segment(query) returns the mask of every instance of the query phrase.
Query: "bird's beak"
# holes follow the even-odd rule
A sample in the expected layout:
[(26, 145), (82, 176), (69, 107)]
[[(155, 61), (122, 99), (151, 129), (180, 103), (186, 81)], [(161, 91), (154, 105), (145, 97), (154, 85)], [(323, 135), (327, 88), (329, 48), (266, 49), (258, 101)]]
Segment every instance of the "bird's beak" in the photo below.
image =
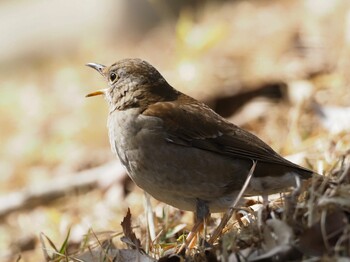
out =
[(88, 63), (85, 65), (94, 69), (99, 72), (102, 76), (105, 76), (104, 71), (104, 69), (107, 67), (101, 64), (93, 63)]
[[(102, 76), (106, 76), (104, 74), (104, 68), (105, 70), (106, 66), (100, 64), (94, 63), (89, 63), (85, 65), (94, 69), (99, 72)], [(90, 97), (100, 95), (104, 95), (106, 91), (106, 89), (103, 89), (87, 94), (86, 97)]]
[(106, 89), (102, 89), (88, 94), (84, 97), (90, 97), (100, 95), (104, 95), (106, 91)]

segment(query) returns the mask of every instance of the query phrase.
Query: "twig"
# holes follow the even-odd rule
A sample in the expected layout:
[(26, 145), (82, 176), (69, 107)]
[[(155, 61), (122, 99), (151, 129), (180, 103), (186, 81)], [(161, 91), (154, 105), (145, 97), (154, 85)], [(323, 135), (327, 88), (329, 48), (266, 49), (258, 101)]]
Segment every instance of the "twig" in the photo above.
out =
[(255, 169), (257, 162), (258, 161), (253, 160), (253, 164), (250, 170), (243, 186), (236, 198), (234, 203), (232, 207), (228, 209), (228, 210), (223, 217), (219, 225), (215, 230), (212, 235), (208, 242), (211, 244), (213, 244), (216, 239), (218, 238), (224, 227), (225, 227), (229, 220), (232, 216), (236, 206), (243, 195), (245, 191), (249, 184), (255, 170)]
[(82, 192), (90, 191), (96, 188), (105, 188), (118, 181), (122, 181), (126, 174), (120, 163), (116, 161), (111, 161), (101, 166), (69, 175), (60, 176), (54, 179), (48, 181), (38, 186), (31, 186), (20, 191), (9, 194), (8, 195), (0, 196), (0, 221), (12, 212), (17, 211), (26, 210), (41, 205), (47, 204), (61, 197), (68, 195), (69, 192)]

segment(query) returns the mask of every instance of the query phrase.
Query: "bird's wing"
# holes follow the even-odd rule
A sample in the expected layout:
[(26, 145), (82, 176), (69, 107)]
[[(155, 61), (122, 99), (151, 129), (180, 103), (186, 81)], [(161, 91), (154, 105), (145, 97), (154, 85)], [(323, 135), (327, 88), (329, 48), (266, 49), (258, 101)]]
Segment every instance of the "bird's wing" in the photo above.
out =
[(165, 129), (167, 133), (167, 141), (173, 143), (185, 146), (190, 146), (210, 151), (233, 158), (241, 158), (260, 161), (259, 162), (273, 163), (292, 168), (295, 168), (309, 172), (313, 172), (305, 168), (299, 166), (283, 158), (279, 155), (270, 147), (256, 136), (240, 128), (229, 122), (217, 114), (206, 105), (187, 96), (183, 95), (179, 100), (167, 102), (158, 102), (148, 107), (143, 113), (145, 115), (158, 117), (163, 120)]

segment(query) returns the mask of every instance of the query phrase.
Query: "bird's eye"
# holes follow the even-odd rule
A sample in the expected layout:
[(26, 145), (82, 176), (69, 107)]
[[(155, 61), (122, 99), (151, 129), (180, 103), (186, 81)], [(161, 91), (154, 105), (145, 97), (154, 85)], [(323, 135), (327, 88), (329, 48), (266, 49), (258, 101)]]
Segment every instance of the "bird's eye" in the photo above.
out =
[(113, 82), (117, 77), (118, 76), (114, 73), (111, 73), (110, 76), (110, 81)]

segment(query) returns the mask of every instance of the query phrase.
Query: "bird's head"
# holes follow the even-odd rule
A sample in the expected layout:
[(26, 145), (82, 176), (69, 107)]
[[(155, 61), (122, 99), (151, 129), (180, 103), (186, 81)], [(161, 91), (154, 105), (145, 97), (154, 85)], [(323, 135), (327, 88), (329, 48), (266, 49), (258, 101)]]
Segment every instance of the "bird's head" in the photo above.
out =
[(159, 72), (150, 64), (140, 59), (125, 59), (117, 62), (108, 67), (97, 63), (88, 63), (87, 66), (95, 69), (105, 78), (108, 84), (107, 88), (98, 90), (87, 95), (87, 97), (100, 95), (104, 95), (109, 105), (111, 111), (138, 107), (143, 110), (152, 104), (162, 101), (174, 101), (180, 93), (170, 86)]

